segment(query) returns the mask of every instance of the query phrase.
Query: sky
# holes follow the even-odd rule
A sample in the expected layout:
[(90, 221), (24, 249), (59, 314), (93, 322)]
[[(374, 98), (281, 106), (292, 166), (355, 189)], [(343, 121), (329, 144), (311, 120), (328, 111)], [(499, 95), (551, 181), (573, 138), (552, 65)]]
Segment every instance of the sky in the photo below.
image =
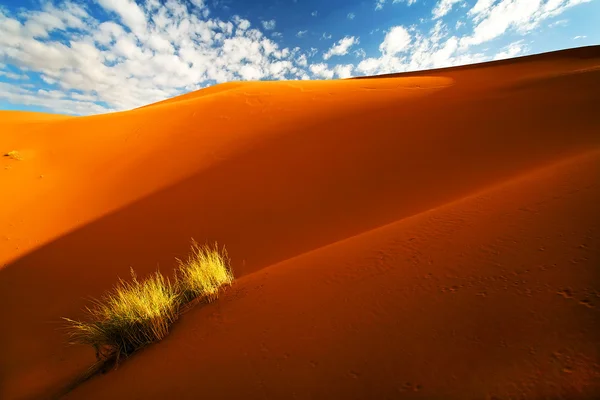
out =
[(600, 0), (225, 0), (0, 0), (0, 110), (24, 110), (79, 115), (90, 115), (131, 109), (217, 84), (231, 81), (340, 79), (350, 77), (419, 70), (475, 63), (569, 48), (600, 44)]

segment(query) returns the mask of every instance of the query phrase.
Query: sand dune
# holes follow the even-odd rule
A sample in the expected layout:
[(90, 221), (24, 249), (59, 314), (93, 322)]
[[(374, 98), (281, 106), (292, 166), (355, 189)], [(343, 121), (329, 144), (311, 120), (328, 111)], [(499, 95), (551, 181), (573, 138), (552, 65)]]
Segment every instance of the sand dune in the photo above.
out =
[(475, 399), (498, 398), (599, 398), (600, 371), (597, 360), (600, 295), (598, 232), (600, 213), (594, 206), (600, 202), (600, 149), (535, 172), (492, 189), (279, 263), (243, 278), (215, 304), (190, 312), (163, 343), (146, 350), (115, 372), (92, 381), (71, 393), (70, 399), (141, 398), (197, 398), (201, 392), (215, 398), (425, 398)]
[(136, 355), (117, 371), (90, 381), (71, 393), (71, 398), (196, 398), (200, 392), (210, 397), (325, 398), (476, 398), (517, 395), (535, 399), (558, 394), (591, 398), (600, 393), (598, 323), (599, 260), (600, 131), (600, 47), (590, 47), (481, 65), (365, 79), (301, 82), (251, 82), (220, 85), (127, 112), (87, 117), (60, 117), (29, 113), (0, 112), (0, 152), (18, 151), (22, 159), (0, 158), (0, 186), (10, 189), (0, 205), (0, 318), (11, 322), (0, 331), (0, 399), (52, 398), (95, 358), (91, 349), (67, 346), (58, 322), (61, 316), (80, 318), (88, 296), (100, 296), (132, 267), (142, 275), (158, 268), (168, 274), (189, 248), (190, 237), (226, 244), (238, 281), (217, 304), (193, 310), (176, 325), (169, 339)]

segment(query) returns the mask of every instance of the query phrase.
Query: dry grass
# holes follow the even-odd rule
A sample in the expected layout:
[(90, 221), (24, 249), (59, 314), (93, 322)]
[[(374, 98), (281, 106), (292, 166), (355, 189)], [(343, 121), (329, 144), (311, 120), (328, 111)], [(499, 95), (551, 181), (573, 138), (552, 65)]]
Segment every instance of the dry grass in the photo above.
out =
[(220, 287), (231, 284), (234, 278), (231, 270), (229, 267), (229, 260), (226, 250), (219, 251), (217, 242), (214, 244), (214, 248), (210, 248), (208, 245), (200, 246), (194, 241), (192, 243), (192, 253), (185, 262), (177, 259), (179, 265), (176, 283), (178, 293), (183, 297), (182, 302), (186, 303), (195, 299), (210, 302), (217, 298)]
[(18, 151), (13, 150), (3, 155), (6, 157), (13, 158), (11, 159), (19, 160), (19, 161), (23, 159), (21, 155)]
[(90, 322), (81, 322), (65, 318), (71, 325), (72, 330), (70, 335), (73, 342), (92, 345), (96, 350), (98, 360), (118, 359), (122, 356), (127, 356), (139, 349), (149, 344), (160, 340), (167, 335), (171, 324), (178, 318), (178, 296), (174, 289), (173, 285), (158, 272), (144, 281), (139, 281), (132, 270), (132, 283), (121, 280), (115, 289), (107, 294), (100, 300), (94, 300), (95, 307), (86, 309), (90, 317)]
[(179, 264), (174, 285), (158, 272), (140, 282), (132, 269), (132, 282), (127, 282), (121, 279), (118, 285), (99, 300), (94, 300), (94, 307), (86, 309), (89, 319), (84, 322), (65, 318), (72, 344), (82, 344), (94, 346), (99, 364), (118, 363), (121, 357), (126, 357), (149, 344), (159, 341), (167, 335), (172, 324), (179, 316), (183, 306), (196, 299), (211, 301), (217, 298), (220, 287), (232, 283), (233, 279), (226, 250), (219, 251), (216, 242), (214, 249), (207, 246), (200, 246), (193, 240), (192, 253), (186, 262), (177, 259)]

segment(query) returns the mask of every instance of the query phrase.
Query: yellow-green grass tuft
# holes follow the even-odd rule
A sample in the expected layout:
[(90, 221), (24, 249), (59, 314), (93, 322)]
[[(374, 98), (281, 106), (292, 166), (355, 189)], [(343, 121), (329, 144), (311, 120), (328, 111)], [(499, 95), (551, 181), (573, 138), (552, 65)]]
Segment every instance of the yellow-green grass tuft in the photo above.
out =
[(98, 360), (114, 360), (118, 361), (121, 356), (128, 356), (140, 348), (163, 339), (168, 334), (171, 324), (178, 318), (179, 297), (175, 290), (173, 285), (158, 272), (141, 282), (137, 279), (133, 270), (131, 270), (133, 280), (129, 283), (121, 279), (118, 285), (101, 300), (94, 300), (95, 306), (87, 309), (90, 318), (90, 322), (82, 322), (64, 318), (70, 325), (70, 336), (73, 343), (92, 345), (95, 349)]
[(111, 363), (118, 364), (120, 357), (126, 357), (149, 344), (162, 340), (168, 333), (171, 326), (181, 313), (184, 306), (196, 299), (208, 302), (215, 300), (222, 286), (231, 284), (234, 278), (229, 263), (229, 259), (226, 250), (219, 251), (217, 243), (212, 248), (206, 245), (200, 246), (192, 239), (192, 253), (185, 262), (177, 259), (178, 265), (174, 285), (158, 272), (143, 281), (139, 281), (132, 268), (132, 283), (120, 279), (118, 285), (99, 300), (93, 300), (95, 306), (86, 308), (89, 319), (84, 322), (65, 318), (72, 344), (92, 345), (95, 349), (98, 362), (107, 365)]
[(219, 290), (222, 286), (231, 284), (234, 278), (233, 274), (229, 265), (230, 261), (225, 247), (220, 252), (216, 242), (213, 249), (209, 245), (200, 246), (192, 239), (192, 252), (188, 259), (184, 261), (177, 259), (179, 265), (176, 283), (178, 292), (182, 298), (182, 302), (186, 303), (196, 299), (209, 302), (215, 300), (218, 296)]

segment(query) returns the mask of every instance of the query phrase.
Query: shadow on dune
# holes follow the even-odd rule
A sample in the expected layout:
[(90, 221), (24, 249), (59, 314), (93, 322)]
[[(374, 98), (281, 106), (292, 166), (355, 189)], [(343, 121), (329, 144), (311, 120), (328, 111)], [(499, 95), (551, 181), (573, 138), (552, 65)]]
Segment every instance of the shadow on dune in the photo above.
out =
[[(138, 355), (116, 373), (108, 374), (83, 385), (65, 398), (86, 400), (111, 398), (116, 393), (125, 398), (192, 398), (199, 393), (219, 393), (222, 398), (288, 398), (293, 392), (297, 398), (414, 398), (398, 391), (398, 376), (405, 382), (419, 382), (421, 398), (491, 398), (495, 391), (500, 399), (513, 396), (530, 399), (550, 398), (559, 393), (570, 399), (585, 391), (588, 399), (597, 398), (598, 385), (586, 378), (598, 370), (590, 356), (599, 345), (594, 330), (600, 321), (591, 310), (573, 304), (554, 293), (562, 287), (581, 288), (598, 287), (600, 253), (580, 248), (579, 243), (591, 245), (600, 216), (592, 210), (600, 198), (599, 173), (600, 149), (594, 149), (480, 193), (268, 267), (241, 280), (210, 307), (194, 309), (174, 327), (173, 332), (162, 343)], [(561, 359), (572, 366), (565, 375)], [(484, 302), (477, 293), (489, 293)], [(512, 276), (524, 279), (515, 285)], [(580, 260), (576, 266), (570, 262), (574, 257)], [(347, 376), (355, 372), (361, 379)], [(516, 381), (522, 390), (514, 391)], [(538, 251), (541, 244), (548, 251)]]
[(597, 120), (590, 118), (596, 111), (600, 82), (598, 72), (592, 78), (587, 74), (553, 79), (547, 87), (500, 92), (482, 92), (477, 96), (462, 96), (461, 75), (456, 73), (457, 85), (406, 104), (400, 109), (393, 105), (324, 121), (310, 130), (289, 128), (289, 132), (247, 152), (136, 202), (40, 247), (0, 270), (0, 321), (12, 321), (0, 331), (0, 353), (4, 355), (0, 372), (4, 376), (12, 360), (34, 364), (44, 357), (55, 360), (49, 366), (57, 366), (65, 355), (64, 336), (53, 323), (62, 315), (81, 319), (87, 296), (98, 296), (116, 282), (117, 276), (126, 277), (131, 266), (142, 276), (160, 267), (163, 273), (170, 274), (176, 258), (186, 256), (192, 237), (199, 241), (217, 241), (228, 248), (236, 278), (294, 256), (437, 206), (524, 171), (599, 144)]

